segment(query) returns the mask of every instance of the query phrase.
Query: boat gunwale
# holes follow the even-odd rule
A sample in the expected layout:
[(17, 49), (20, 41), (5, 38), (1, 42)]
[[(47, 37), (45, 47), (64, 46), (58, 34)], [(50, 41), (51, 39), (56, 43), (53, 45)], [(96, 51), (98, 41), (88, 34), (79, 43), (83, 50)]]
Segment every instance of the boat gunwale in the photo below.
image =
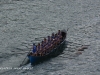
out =
[[(61, 43), (60, 43), (48, 53), (43, 55), (44, 56), (36, 56), (30, 55), (28, 56), (37, 57), (43, 57), (47, 56), (52, 52), (58, 48), (62, 43), (63, 45), (63, 42), (65, 42), (66, 38), (65, 40), (66, 37), (67, 36), (63, 37), (64, 39), (64, 40), (63, 39)], [(66, 33), (65, 31), (64, 33)]]
[(36, 57), (43, 57), (47, 56), (52, 52), (58, 48), (61, 44), (64, 44), (62, 43), (66, 41), (65, 40), (61, 42), (58, 46), (54, 48), (48, 53), (43, 56), (35, 56), (31, 55), (29, 56)]

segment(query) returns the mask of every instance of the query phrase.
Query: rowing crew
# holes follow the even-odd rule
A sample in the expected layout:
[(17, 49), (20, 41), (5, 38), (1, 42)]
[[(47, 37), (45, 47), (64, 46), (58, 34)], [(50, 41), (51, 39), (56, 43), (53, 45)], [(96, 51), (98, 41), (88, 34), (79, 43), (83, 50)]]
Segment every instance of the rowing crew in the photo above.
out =
[(53, 32), (52, 35), (53, 36), (48, 36), (48, 39), (44, 38), (44, 41), (41, 42), (41, 45), (39, 42), (37, 46), (34, 44), (33, 43), (33, 48), (32, 52), (35, 54), (40, 53), (40, 54), (44, 54), (48, 52), (50, 52), (50, 50), (51, 50), (57, 45), (61, 42), (62, 38), (61, 32), (62, 31), (58, 30), (58, 33), (54, 34)]

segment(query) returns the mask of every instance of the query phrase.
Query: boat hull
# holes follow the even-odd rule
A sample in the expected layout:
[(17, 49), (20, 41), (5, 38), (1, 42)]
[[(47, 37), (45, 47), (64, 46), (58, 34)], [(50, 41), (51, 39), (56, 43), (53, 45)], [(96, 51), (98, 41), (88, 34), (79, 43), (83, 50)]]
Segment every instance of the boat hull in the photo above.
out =
[(45, 60), (50, 58), (58, 56), (61, 52), (62, 53), (65, 47), (66, 40), (65, 42), (65, 39), (62, 43), (61, 41), (61, 44), (57, 46), (57, 47), (52, 50), (51, 51), (50, 53), (44, 56), (34, 56), (28, 55), (28, 57), (30, 61), (31, 65), (33, 65)]
[[(59, 45), (58, 45), (51, 50), (50, 49), (49, 53), (47, 53), (43, 56), (35, 56), (30, 54), (29, 52), (28, 57), (30, 61), (30, 62), (32, 65), (38, 62), (42, 61), (46, 59), (48, 59), (52, 57), (54, 57), (60, 54), (61, 52), (62, 54), (62, 50), (63, 51), (65, 47), (64, 48), (66, 41), (65, 39), (67, 34), (65, 30), (63, 30), (61, 31), (62, 39)], [(48, 50), (47, 49), (47, 51), (48, 51)]]

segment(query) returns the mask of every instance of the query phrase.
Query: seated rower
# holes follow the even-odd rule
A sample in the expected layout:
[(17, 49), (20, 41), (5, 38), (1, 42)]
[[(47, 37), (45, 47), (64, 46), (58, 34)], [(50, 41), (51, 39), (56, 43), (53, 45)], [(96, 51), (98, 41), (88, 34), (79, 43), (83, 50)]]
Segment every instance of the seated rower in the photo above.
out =
[(41, 46), (43, 49), (44, 45), (44, 41), (41, 42)]
[(41, 57), (42, 56), (42, 52), (43, 48), (41, 45), (43, 44), (40, 44), (40, 48), (38, 53)]
[[(51, 44), (51, 38), (52, 37), (48, 36), (48, 39), (43, 49), (43, 52), (47, 53), (48, 52), (49, 52)], [(46, 40), (47, 39), (43, 40), (46, 41)]]
[(48, 50), (48, 46), (47, 44), (44, 48), (44, 51), (47, 51)]
[(53, 44), (51, 42), (50, 49), (51, 51), (53, 48)]
[(41, 42), (40, 47), (40, 51), (43, 50), (43, 47)]
[(51, 40), (51, 44), (54, 44), (55, 37), (54, 33), (52, 33)]
[(37, 48), (34, 42), (33, 44), (33, 49), (32, 51), (34, 54), (37, 50)]
[(48, 40), (47, 44), (50, 45), (51, 43), (51, 38), (52, 37), (48, 36)]
[(48, 42), (52, 41), (51, 40), (50, 36), (48, 36)]
[(44, 48), (42, 52), (42, 56), (46, 54), (46, 49)]
[(61, 36), (62, 38), (61, 34), (59, 34), (61, 35), (57, 34), (57, 39), (56, 37), (57, 43), (58, 44), (59, 44), (61, 40)]
[(58, 38), (57, 34), (55, 34), (55, 38), (54, 43), (56, 46), (58, 43)]
[(40, 51), (40, 43), (38, 43), (37, 47), (37, 51)]
[(61, 31), (59, 29), (58, 31), (58, 35), (59, 39), (58, 37), (58, 41), (59, 43), (62, 39)]
[(44, 41), (42, 41), (40, 46), (42, 51), (43, 51), (47, 43), (46, 37), (45, 39), (44, 37)]
[(42, 52), (42, 48), (41, 45), (43, 44), (38, 43), (37, 48), (37, 54), (41, 56)]
[(52, 39), (51, 44), (51, 46), (52, 50), (55, 46), (54, 43), (55, 45), (55, 39)]
[(48, 39), (44, 38), (44, 48), (47, 44), (47, 40)]
[(54, 33), (53, 32), (51, 38), (54, 39), (55, 39)]
[(58, 35), (61, 35), (61, 31), (59, 29), (58, 31)]
[(62, 41), (62, 37), (63, 38), (61, 34), (59, 37), (60, 41)]

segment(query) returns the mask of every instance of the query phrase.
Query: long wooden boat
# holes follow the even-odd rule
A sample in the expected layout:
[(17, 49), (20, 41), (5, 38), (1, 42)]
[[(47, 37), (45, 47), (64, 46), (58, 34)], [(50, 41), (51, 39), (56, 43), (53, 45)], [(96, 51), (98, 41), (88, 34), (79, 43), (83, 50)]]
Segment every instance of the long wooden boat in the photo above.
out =
[(31, 52), (30, 51), (28, 55), (27, 55), (30, 61), (31, 65), (33, 65), (43, 60), (50, 58), (59, 54), (60, 52), (61, 54), (61, 50), (62, 52), (65, 45), (65, 41), (67, 33), (65, 30), (61, 30), (61, 34), (62, 38), (59, 44), (56, 45), (54, 44), (55, 45), (53, 49), (49, 50), (45, 50), (48, 52), (42, 55), (40, 55), (37, 51), (37, 55)]

